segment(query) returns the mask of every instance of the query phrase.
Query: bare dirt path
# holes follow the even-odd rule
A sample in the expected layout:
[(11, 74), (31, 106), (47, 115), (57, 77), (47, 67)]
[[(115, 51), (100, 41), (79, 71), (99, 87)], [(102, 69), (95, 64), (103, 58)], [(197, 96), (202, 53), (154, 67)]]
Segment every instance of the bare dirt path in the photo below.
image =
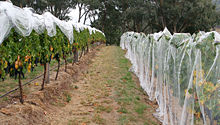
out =
[(97, 55), (92, 61), (87, 72), (81, 76), (80, 81), (73, 83), (78, 89), (71, 92), (71, 102), (65, 107), (61, 108), (60, 112), (55, 114), (51, 119), (51, 124), (69, 124), (73, 125), (82, 124), (82, 125), (89, 124), (107, 124), (111, 125), (126, 124), (134, 125), (135, 124), (139, 125), (146, 124), (159, 124), (155, 118), (153, 118), (152, 114), (156, 108), (152, 104), (148, 104), (146, 100), (147, 99), (140, 87), (136, 84), (137, 80), (128, 70), (130, 66), (128, 60), (124, 58), (124, 52), (120, 48), (113, 46), (105, 47), (100, 50)]
[[(98, 48), (96, 54), (88, 57), (91, 57), (87, 63), (77, 67), (81, 72), (77, 71), (78, 74), (63, 78), (66, 74), (62, 72), (58, 82), (62, 82), (59, 87), (55, 87), (58, 83), (50, 85), (46, 88), (47, 92), (38, 93), (33, 96), (27, 97), (25, 106), (14, 106), (15, 108), (11, 108), (1, 109), (2, 115), (0, 112), (0, 123), (4, 118), (15, 120), (15, 119), (20, 120), (29, 120), (29, 122), (18, 122), (18, 124), (37, 124), (60, 125), (131, 125), (158, 125), (161, 123), (152, 116), (157, 106), (155, 103), (149, 101), (146, 95), (140, 87), (137, 78), (133, 74), (129, 72), (130, 64), (128, 60), (124, 56), (125, 52), (118, 47), (114, 46), (109, 46), (107, 47), (102, 47)], [(32, 108), (30, 112), (27, 108), (22, 109), (22, 113), (26, 113), (26, 115), (16, 114), (10, 114), (9, 109), (19, 109), (26, 106)], [(69, 74), (75, 74), (76, 72), (73, 67), (69, 66)], [(29, 99), (38, 97), (39, 101)], [(11, 124), (8, 121), (4, 123), (7, 123)], [(48, 94), (49, 92), (54, 94)], [(37, 119), (34, 117), (40, 117)], [(34, 119), (31, 121), (28, 119)], [(15, 123), (17, 122), (10, 122)]]

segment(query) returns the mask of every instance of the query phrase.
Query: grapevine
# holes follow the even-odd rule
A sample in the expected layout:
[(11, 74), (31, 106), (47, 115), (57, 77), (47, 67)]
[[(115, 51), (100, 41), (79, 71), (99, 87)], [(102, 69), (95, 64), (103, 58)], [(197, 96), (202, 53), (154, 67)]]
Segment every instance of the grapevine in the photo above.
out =
[[(52, 37), (49, 36), (46, 30), (41, 34), (39, 34), (33, 30), (29, 36), (25, 37), (16, 32), (14, 28), (12, 28), (9, 34), (8, 38), (5, 39), (1, 45), (0, 50), (1, 57), (0, 58), (0, 77), (4, 80), (7, 76), (14, 77), (19, 79), (20, 97), (20, 102), (22, 103), (24, 102), (23, 95), (23, 91), (22, 86), (21, 79), (25, 77), (25, 73), (33, 71), (36, 66), (43, 65), (44, 67), (44, 73), (43, 80), (41, 86), (41, 90), (44, 90), (47, 67), (46, 64), (51, 62), (54, 58), (58, 63), (58, 67), (56, 77), (56, 81), (57, 79), (60, 67), (60, 61), (64, 59), (65, 65), (65, 72), (67, 69), (67, 59), (72, 53), (77, 54), (79, 49), (84, 48), (88, 45), (89, 33), (88, 29), (78, 32), (75, 29), (74, 32), (75, 41), (72, 44), (57, 26), (56, 31), (56, 35)], [(96, 38), (100, 35), (95, 37), (98, 41), (100, 38)]]

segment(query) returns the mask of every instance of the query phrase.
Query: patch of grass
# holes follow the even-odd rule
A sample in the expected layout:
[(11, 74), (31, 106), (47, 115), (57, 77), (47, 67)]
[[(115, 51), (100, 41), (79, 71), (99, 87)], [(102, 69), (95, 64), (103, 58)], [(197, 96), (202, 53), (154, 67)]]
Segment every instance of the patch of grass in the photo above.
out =
[(119, 60), (120, 64), (128, 64), (129, 62), (127, 61), (129, 60), (124, 58), (123, 60), (123, 58)]
[(108, 108), (107, 106), (105, 111), (108, 113), (109, 113), (113, 110), (112, 107), (108, 106)]
[(8, 101), (8, 97), (3, 97), (3, 101)]
[(72, 63), (73, 62), (73, 58), (68, 58), (67, 61), (67, 63)]
[(127, 109), (125, 107), (121, 107), (117, 112), (122, 113), (126, 113), (124, 114), (128, 113)]
[(128, 116), (128, 120), (133, 122), (137, 122), (138, 119), (136, 117), (135, 118), (133, 114), (132, 114)]
[(96, 123), (97, 124), (105, 124), (106, 121), (98, 114), (95, 114), (92, 119), (92, 121)]
[(103, 78), (107, 79), (109, 77), (107, 76), (103, 76)]
[(109, 93), (106, 92), (104, 95), (105, 97), (109, 97)]
[(128, 93), (129, 94), (127, 90), (126, 89), (122, 89), (120, 92), (120, 95), (123, 95), (127, 97), (128, 95), (129, 97)]
[(128, 123), (128, 119), (126, 115), (121, 115), (119, 118), (120, 125), (124, 125)]
[(64, 94), (66, 98), (66, 102), (68, 102), (68, 104), (71, 100), (71, 95), (68, 93), (66, 93)]
[[(107, 80), (107, 83), (110, 84), (114, 82), (113, 80)], [(107, 76), (107, 78), (108, 78), (108, 77)]]
[(109, 104), (114, 102), (111, 100), (104, 100), (102, 103)]
[(1, 87), (0, 92), (6, 92), (6, 91), (3, 87), (2, 89)]
[(60, 102), (51, 102), (51, 106), (52, 105), (60, 107), (64, 107), (66, 105), (64, 103)]
[(133, 103), (133, 98), (132, 97), (127, 95), (128, 96), (125, 96), (121, 97), (117, 100), (119, 104), (124, 105), (131, 105), (132, 101)]
[(111, 106), (107, 106), (99, 105), (96, 107), (97, 112), (105, 112), (109, 113), (113, 110)]
[(75, 120), (69, 120), (68, 123), (68, 125), (75, 125), (79, 123)]
[(77, 89), (80, 87), (76, 86), (73, 88)]
[(23, 87), (23, 92), (25, 93), (29, 93), (30, 91), (29, 87), (28, 86), (24, 86), (26, 87)]
[[(9, 89), (13, 89), (13, 88), (17, 87), (18, 83), (17, 79), (16, 81), (13, 79), (9, 78), (9, 80), (7, 80), (1, 83), (0, 81), (0, 88), (1, 88), (0, 92), (5, 92), (9, 90)], [(16, 82), (14, 82), (10, 81), (12, 80)]]
[(136, 100), (140, 100), (140, 97), (138, 96), (136, 96)]
[(146, 125), (158, 125), (158, 124), (150, 119), (149, 119), (143, 124)]
[[(9, 77), (9, 74), (8, 76), (7, 74), (6, 79), (5, 81), (0, 81), (0, 95), (9, 91), (17, 87), (18, 85), (18, 75), (16, 81), (14, 75), (13, 77)], [(29, 80), (33, 79), (39, 75), (42, 74), (44, 69), (43, 66), (37, 65), (39, 66), (35, 67), (33, 72), (29, 72), (25, 71), (24, 74), (25, 72), (25, 78), (22, 78), (22, 84), (24, 84), (26, 82), (31, 81)], [(54, 60), (52, 60), (50, 64), (50, 67), (53, 67), (57, 62)], [(29, 91), (26, 91), (27, 89), (25, 91), (27, 92)]]
[(35, 67), (33, 72), (28, 73), (24, 74), (30, 78), (28, 79), (33, 79), (34, 78), (38, 75), (43, 72), (44, 68), (43, 66), (38, 66), (36, 67)]
[(148, 121), (143, 124), (145, 125), (150, 125), (149, 121)]
[(140, 115), (142, 115), (147, 108), (148, 107), (144, 104), (140, 103), (135, 106), (135, 111)]
[[(131, 65), (128, 59), (126, 59), (125, 60), (123, 51), (118, 50), (118, 55), (120, 55), (118, 59), (119, 69), (121, 71), (117, 72), (120, 74), (119, 84), (115, 87), (116, 92), (114, 93), (118, 96), (115, 99), (121, 107), (120, 108), (118, 111), (121, 115), (119, 119), (120, 124), (137, 124), (137, 121), (141, 123), (142, 122), (143, 124), (146, 120), (146, 116), (147, 116), (150, 114), (145, 111), (151, 106), (149, 106), (141, 99), (143, 90), (141, 87), (136, 85), (136, 79), (133, 79), (133, 73), (129, 71)], [(150, 125), (154, 124), (154, 122), (150, 121), (149, 122)]]
[(126, 72), (128, 73), (120, 79), (124, 82), (122, 83), (125, 83), (130, 84), (128, 83), (133, 83), (132, 76), (130, 72)]

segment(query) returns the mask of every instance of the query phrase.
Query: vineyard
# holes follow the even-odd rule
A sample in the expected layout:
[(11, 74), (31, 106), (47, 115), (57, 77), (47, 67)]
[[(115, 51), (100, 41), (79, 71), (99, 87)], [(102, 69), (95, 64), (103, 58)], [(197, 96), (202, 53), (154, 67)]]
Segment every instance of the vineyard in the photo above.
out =
[(125, 33), (121, 36), (121, 48), (127, 50), (126, 57), (131, 60), (132, 64), (133, 64), (131, 69), (138, 77), (141, 85), (152, 101), (156, 100), (159, 106), (154, 115), (165, 125), (192, 125), (194, 124), (199, 125), (203, 124), (208, 125), (220, 125), (220, 97), (219, 99), (220, 91), (220, 59), (219, 55), (220, 51), (220, 35), (216, 32), (201, 32), (192, 35), (185, 33), (174, 33), (173, 35), (166, 29), (162, 32), (146, 35), (142, 33), (129, 32)]
[[(6, 1), (0, 1), (0, 124), (24, 124), (77, 125), (98, 124), (143, 125), (220, 125), (220, 34), (214, 31), (208, 32), (199, 31), (199, 33), (189, 34), (203, 28), (208, 31), (217, 19), (210, 20), (210, 25), (205, 26), (199, 21), (192, 18), (185, 19), (186, 16), (203, 9), (198, 8), (185, 12), (185, 6), (197, 4), (190, 1), (184, 3), (184, 6), (175, 8), (184, 9), (176, 12), (188, 13), (182, 15), (176, 20), (178, 14), (174, 14), (168, 18), (159, 12), (167, 13), (175, 12), (169, 6), (169, 2), (163, 5), (163, 0), (159, 2), (145, 1), (114, 2), (81, 1), (75, 4), (72, 0), (63, 3), (74, 4), (69, 7), (78, 6), (80, 19), (84, 16), (84, 24), (76, 23), (72, 21), (60, 20), (64, 11), (69, 11), (69, 8), (65, 9), (60, 9), (61, 14), (56, 17), (46, 10), (54, 9), (56, 5), (48, 5), (42, 10), (42, 14), (37, 14), (38, 10), (27, 7), (22, 8), (22, 2), (20, 7), (13, 5), (10, 0)], [(197, 5), (203, 5), (209, 9), (215, 9), (215, 6), (208, 2), (202, 1)], [(88, 17), (92, 23), (92, 15), (94, 19), (92, 26), (84, 25)], [(165, 28), (167, 24), (169, 31), (166, 27), (163, 31), (151, 34), (144, 34), (156, 31), (160, 31), (161, 27)], [(136, 4), (139, 4), (141, 10), (137, 10)], [(147, 7), (151, 8), (147, 12), (143, 12)], [(176, 2), (175, 6), (180, 6), (182, 1), (180, 3)], [(206, 16), (205, 18), (212, 18), (216, 16), (212, 16)], [(191, 33), (174, 33), (188, 31)], [(148, 19), (154, 17), (161, 17), (157, 19)], [(156, 6), (159, 10), (152, 11)], [(204, 22), (209, 22), (208, 19), (203, 19)], [(34, 7), (38, 3), (34, 0)], [(116, 21), (116, 16), (121, 18)], [(211, 15), (212, 11), (205, 15)], [(169, 24), (169, 20), (175, 21)], [(131, 30), (136, 32), (125, 32)], [(111, 46), (106, 46), (109, 44), (115, 44)], [(30, 1), (26, 6), (31, 5)], [(165, 12), (165, 7), (169, 7)], [(151, 13), (145, 17), (146, 13)], [(82, 9), (87, 10), (83, 13)], [(113, 21), (109, 19), (114, 17)], [(146, 17), (147, 21), (143, 21)], [(183, 24), (179, 24), (182, 20)], [(119, 45), (120, 40), (120, 47), (115, 45)]]
[(49, 69), (49, 63), (54, 60), (56, 61), (58, 65), (56, 77), (53, 79), (57, 79), (59, 74), (60, 64), (62, 60), (64, 60), (65, 70), (66, 72), (67, 64), (67, 59), (72, 58), (72, 62), (73, 64), (78, 61), (80, 51), (80, 58), (84, 52), (84, 54), (88, 52), (91, 45), (97, 42), (103, 43), (105, 42), (105, 38), (104, 34), (100, 31), (96, 29), (89, 26), (62, 21), (52, 15), (51, 13), (47, 12), (42, 15), (34, 14), (30, 9), (26, 8), (22, 9), (15, 6), (8, 2), (0, 2), (0, 25), (1, 29), (0, 34), (0, 77), (2, 81), (3, 81), (9, 77), (18, 78), (18, 81), (20, 93), (20, 102), (24, 103), (22, 86), (21, 79), (24, 78), (27, 72), (33, 72), (35, 68), (41, 65), (44, 67), (44, 71), (43, 80), (41, 86), (41, 90), (43, 90), (45, 85), (46, 75)]

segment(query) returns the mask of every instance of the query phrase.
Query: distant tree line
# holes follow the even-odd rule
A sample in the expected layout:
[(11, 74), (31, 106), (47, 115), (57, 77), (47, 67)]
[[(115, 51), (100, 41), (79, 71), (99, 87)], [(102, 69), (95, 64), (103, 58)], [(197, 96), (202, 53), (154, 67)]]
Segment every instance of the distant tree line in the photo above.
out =
[[(179, 32), (185, 32), (194, 33), (200, 31), (208, 31), (220, 23), (219, 18), (220, 12), (216, 11), (216, 6), (219, 6), (219, 1), (213, 0), (10, 0), (16, 5), (22, 7), (31, 7), (35, 9), (37, 13), (42, 13), (45, 11), (49, 11), (57, 17), (61, 19), (69, 19), (68, 14), (71, 8), (79, 7), (79, 15), (75, 15), (79, 17), (78, 23), (82, 19), (83, 15), (85, 17), (83, 21), (85, 23), (88, 19), (92, 21), (92, 25), (102, 30), (106, 35), (108, 44), (119, 44), (120, 37), (124, 32), (129, 31), (134, 31), (139, 32), (150, 33), (157, 32), (163, 30), (166, 26), (172, 33)], [(95, 20), (96, 16), (99, 19)]]
[[(71, 8), (75, 8), (76, 5), (76, 1), (74, 0), (8, 0), (10, 1), (15, 5), (21, 7), (32, 7), (36, 12), (37, 13), (41, 14), (46, 11), (48, 11), (52, 13), (52, 14), (60, 19), (64, 20), (65, 19), (69, 19), (68, 15), (70, 11)], [(0, 1), (4, 1), (6, 0), (2, 0)]]
[(219, 19), (219, 15), (216, 10), (216, 4), (211, 0), (100, 0), (101, 4), (99, 11), (99, 17), (97, 21), (92, 24), (98, 27), (102, 28), (107, 36), (109, 43), (115, 43), (119, 44), (119, 37), (123, 32), (128, 31), (134, 31), (139, 32), (150, 33), (157, 32), (163, 30), (166, 26), (172, 33), (179, 32), (183, 32), (194, 33), (200, 31), (209, 31), (218, 24)]

